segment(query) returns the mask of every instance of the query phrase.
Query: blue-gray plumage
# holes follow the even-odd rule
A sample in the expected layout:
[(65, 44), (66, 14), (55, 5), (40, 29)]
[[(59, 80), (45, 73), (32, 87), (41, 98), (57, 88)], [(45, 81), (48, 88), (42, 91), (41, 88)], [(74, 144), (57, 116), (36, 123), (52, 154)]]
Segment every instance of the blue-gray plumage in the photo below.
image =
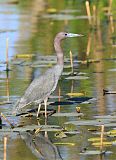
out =
[(63, 52), (61, 46), (60, 47), (61, 40), (62, 40), (68, 37), (74, 37), (83, 36), (79, 34), (68, 33), (64, 32), (61, 32), (57, 34), (54, 40), (54, 46), (57, 56), (57, 64), (51, 68), (47, 70), (44, 74), (33, 80), (27, 89), (24, 94), (19, 101), (15, 107), (14, 111), (15, 113), (23, 109), (28, 105), (34, 102), (38, 104), (39, 104), (37, 116), (38, 116), (40, 110), (41, 104), (44, 100), (45, 108), (45, 118), (47, 118), (47, 102), (48, 98), (53, 91), (55, 90), (59, 79), (61, 75), (63, 70), (64, 58)]

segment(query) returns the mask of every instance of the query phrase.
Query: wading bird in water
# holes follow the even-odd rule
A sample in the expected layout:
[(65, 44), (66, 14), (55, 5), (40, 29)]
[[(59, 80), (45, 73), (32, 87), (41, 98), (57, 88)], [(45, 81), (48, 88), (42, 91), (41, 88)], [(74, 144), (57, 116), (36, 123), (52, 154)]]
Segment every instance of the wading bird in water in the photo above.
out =
[(67, 33), (65, 32), (61, 32), (57, 34), (54, 40), (54, 47), (56, 52), (57, 58), (57, 64), (51, 68), (47, 70), (44, 74), (33, 80), (29, 86), (26, 90), (24, 94), (19, 101), (13, 110), (13, 112), (17, 113), (18, 112), (21, 110), (26, 108), (26, 106), (32, 104), (33, 102), (39, 105), (38, 108), (37, 117), (38, 115), (41, 107), (41, 103), (44, 102), (45, 108), (45, 118), (47, 118), (47, 102), (48, 98), (51, 94), (56, 88), (58, 81), (62, 73), (64, 64), (64, 56), (63, 51), (61, 47), (61, 41), (66, 38), (69, 37), (73, 37), (84, 36), (80, 34)]

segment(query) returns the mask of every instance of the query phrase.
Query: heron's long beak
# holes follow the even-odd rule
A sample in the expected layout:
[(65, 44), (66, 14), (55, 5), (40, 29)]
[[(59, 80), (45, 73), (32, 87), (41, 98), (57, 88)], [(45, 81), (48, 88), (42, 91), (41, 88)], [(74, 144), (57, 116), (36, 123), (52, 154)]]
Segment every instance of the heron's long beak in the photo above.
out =
[(83, 36), (85, 35), (79, 34), (69, 33), (68, 32), (67, 37), (78, 37)]

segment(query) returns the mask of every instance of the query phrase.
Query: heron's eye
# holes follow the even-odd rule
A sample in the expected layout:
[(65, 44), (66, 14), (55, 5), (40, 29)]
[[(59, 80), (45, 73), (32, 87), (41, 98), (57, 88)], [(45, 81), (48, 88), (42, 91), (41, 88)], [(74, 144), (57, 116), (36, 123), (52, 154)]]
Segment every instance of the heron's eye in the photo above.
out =
[(67, 36), (67, 33), (65, 33), (65, 36)]

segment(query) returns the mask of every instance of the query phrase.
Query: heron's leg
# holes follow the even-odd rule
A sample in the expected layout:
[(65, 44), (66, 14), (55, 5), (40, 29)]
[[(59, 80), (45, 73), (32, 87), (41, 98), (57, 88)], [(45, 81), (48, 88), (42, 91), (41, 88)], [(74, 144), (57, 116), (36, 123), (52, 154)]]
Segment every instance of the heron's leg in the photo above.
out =
[(44, 101), (45, 109), (45, 118), (47, 118), (47, 102), (48, 98), (47, 97)]
[[(44, 135), (46, 139), (47, 138), (48, 140), (48, 134), (46, 130)], [(45, 125), (47, 125), (47, 119), (45, 119)]]
[(40, 102), (37, 113), (37, 118), (40, 112), (41, 104)]

